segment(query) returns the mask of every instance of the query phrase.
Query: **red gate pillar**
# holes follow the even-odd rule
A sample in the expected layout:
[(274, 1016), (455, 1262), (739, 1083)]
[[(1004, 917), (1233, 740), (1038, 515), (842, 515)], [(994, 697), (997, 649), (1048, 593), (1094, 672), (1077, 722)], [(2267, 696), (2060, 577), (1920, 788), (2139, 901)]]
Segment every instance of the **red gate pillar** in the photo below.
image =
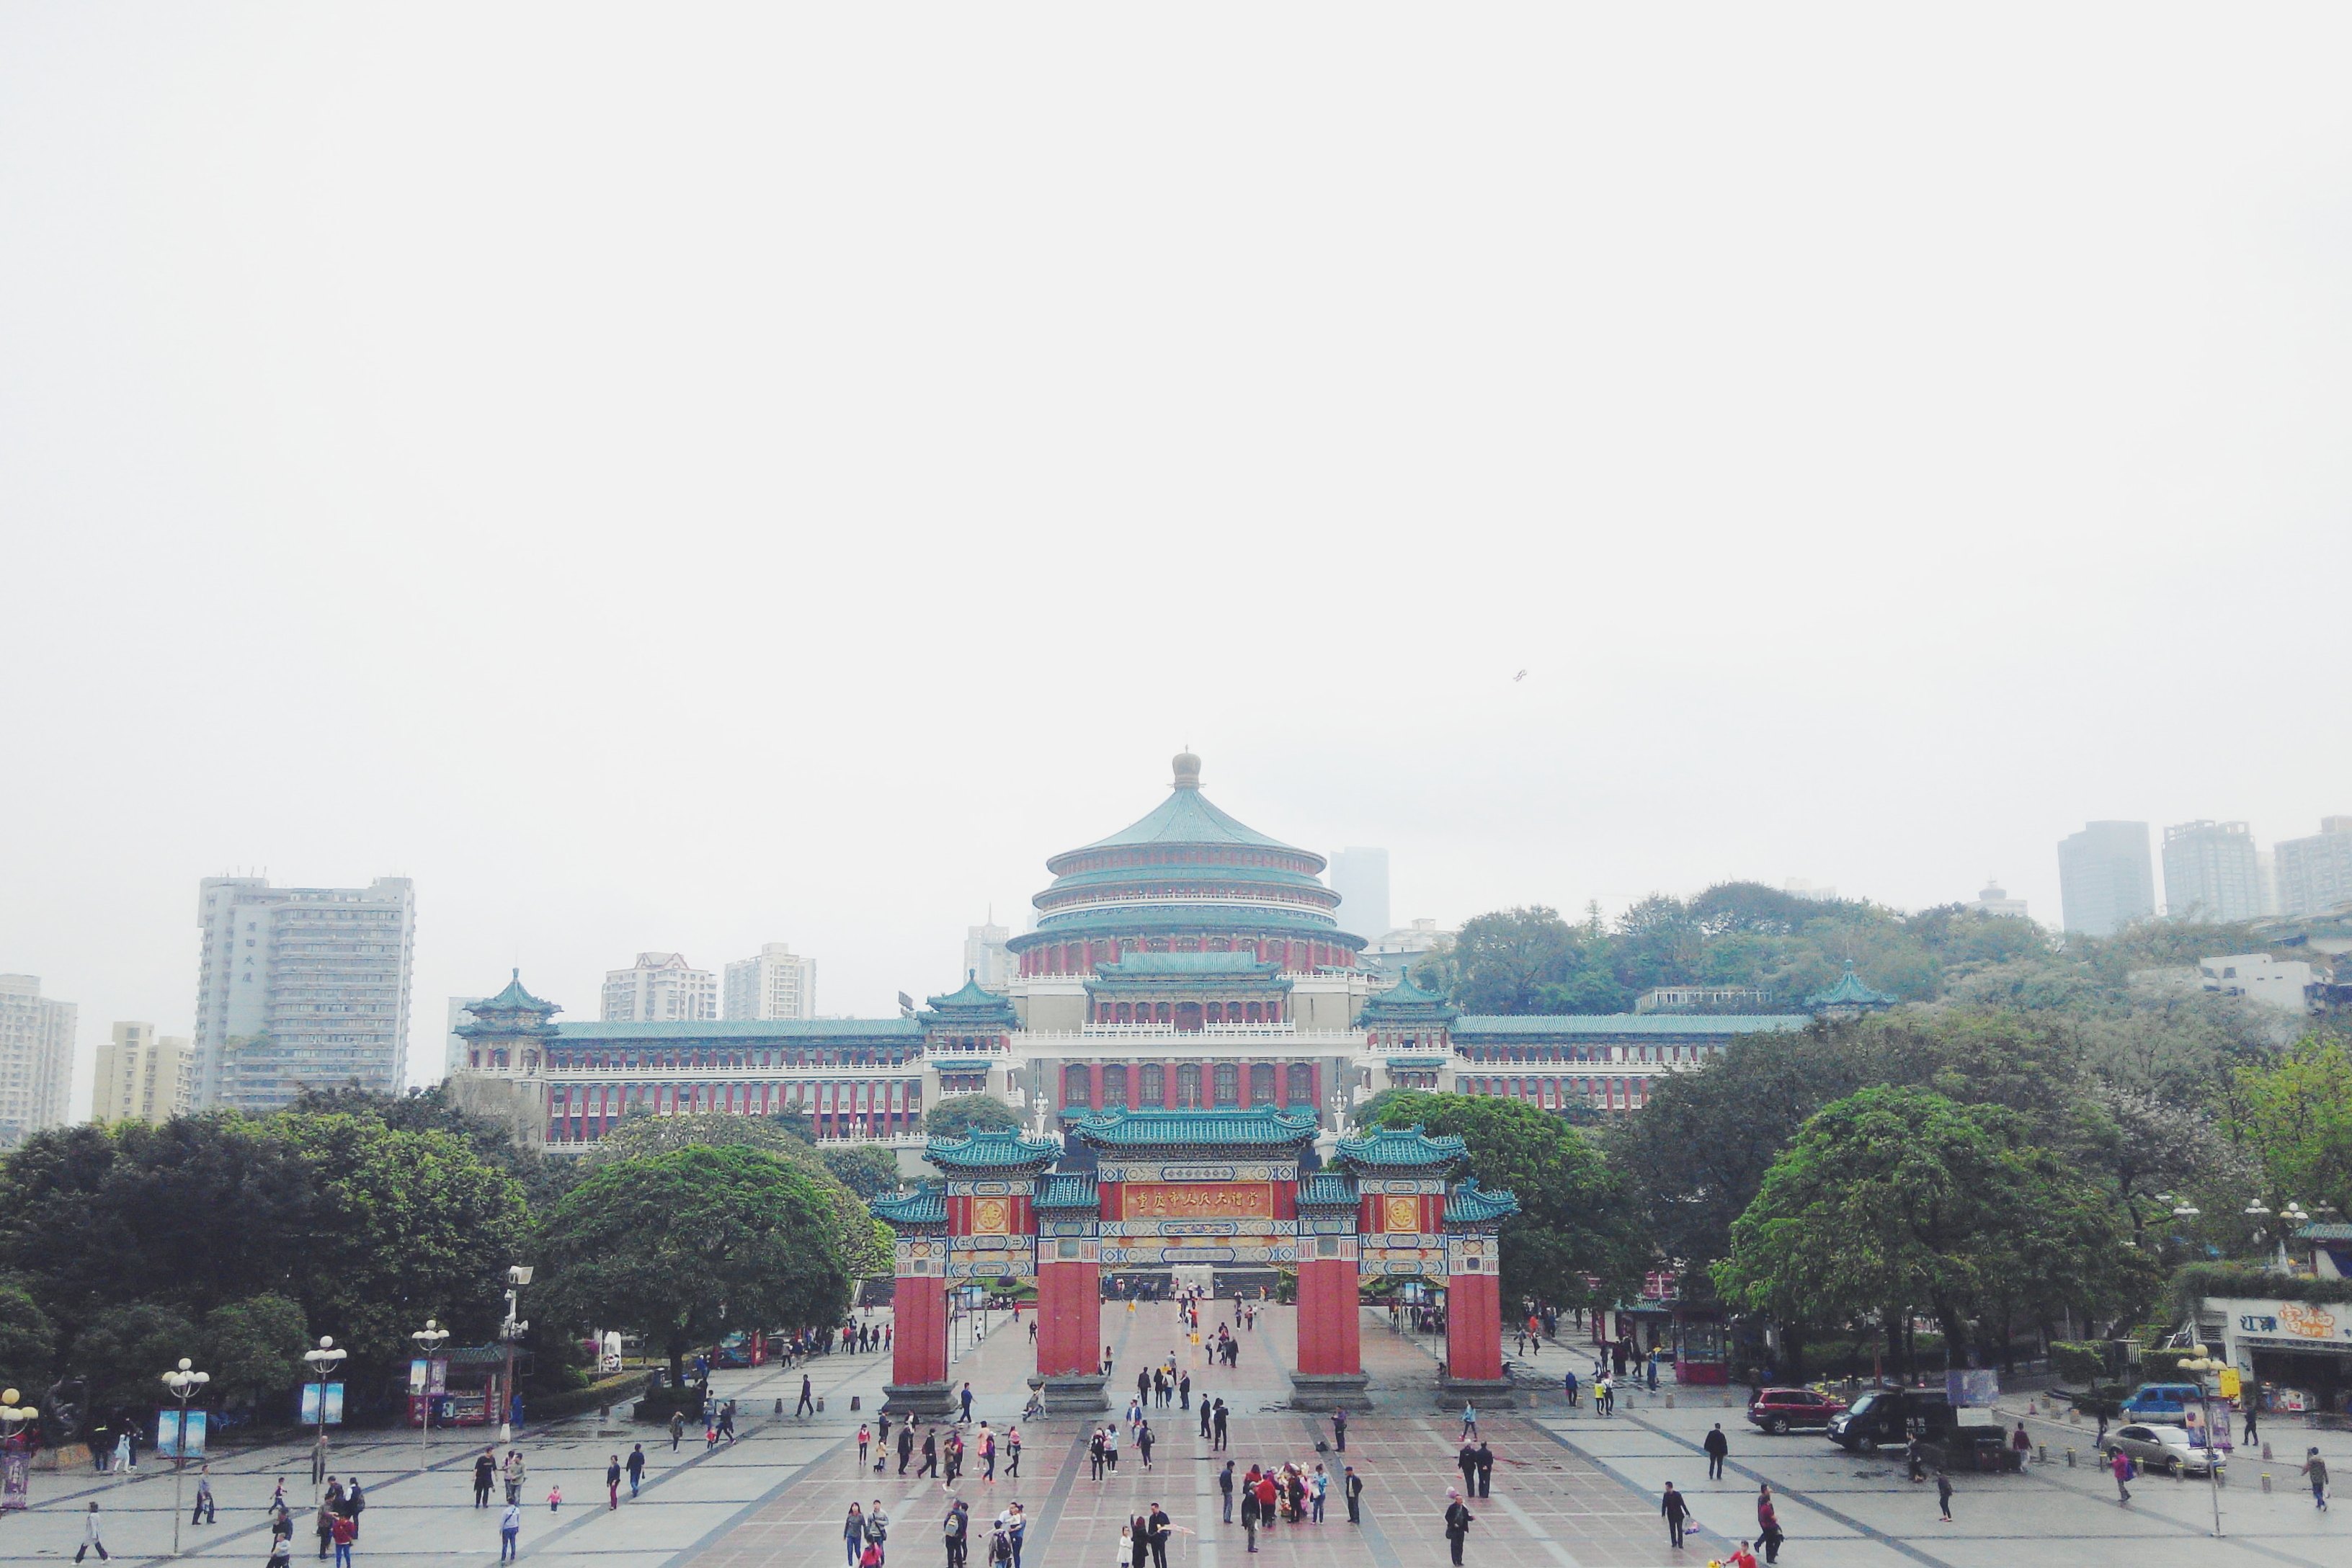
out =
[(1109, 1408), (1100, 1358), (1102, 1345), (1100, 1283), (1100, 1192), (1094, 1176), (1064, 1173), (1042, 1178), (1035, 1204), (1038, 1304), (1035, 1375), (1032, 1379), (1051, 1414), (1097, 1412)]
[(949, 1321), (945, 1288), (950, 1243), (946, 1234), (945, 1207), (936, 1189), (922, 1189), (910, 1195), (876, 1200), (870, 1206), (877, 1217), (891, 1225), (896, 1234), (892, 1325), (893, 1370), (885, 1389), (885, 1408), (889, 1414), (937, 1417), (952, 1408), (954, 1388), (949, 1380)]
[(1360, 1267), (1360, 1194), (1354, 1181), (1338, 1172), (1307, 1173), (1295, 1188), (1296, 1247), (1292, 1257), (1297, 1267), (1297, 1351), (1290, 1404), (1309, 1410), (1363, 1409), (1368, 1381), (1360, 1365), (1359, 1270)]
[(1447, 1298), (1446, 1304), (1447, 1362), (1439, 1396), (1447, 1408), (1464, 1404), (1507, 1408), (1515, 1402), (1503, 1363), (1497, 1226), (1518, 1209), (1509, 1192), (1485, 1192), (1472, 1177), (1450, 1191), (1444, 1213)]

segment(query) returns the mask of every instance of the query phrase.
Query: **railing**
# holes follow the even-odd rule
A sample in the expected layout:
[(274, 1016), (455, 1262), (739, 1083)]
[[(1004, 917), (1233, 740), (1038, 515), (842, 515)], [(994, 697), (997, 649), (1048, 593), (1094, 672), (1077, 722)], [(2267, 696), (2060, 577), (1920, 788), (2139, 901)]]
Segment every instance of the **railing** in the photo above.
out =
[[(548, 1062), (543, 1068), (544, 1077), (618, 1081), (655, 1080), (751, 1081), (783, 1080), (808, 1077), (860, 1079), (877, 1077), (920, 1078), (925, 1063), (919, 1058), (898, 1063), (809, 1065), (775, 1064), (677, 1066), (598, 1066)], [(507, 1069), (482, 1069), (499, 1073)]]
[(1158, 1047), (1183, 1042), (1244, 1044), (1259, 1040), (1280, 1044), (1285, 1049), (1360, 1054), (1366, 1050), (1364, 1034), (1351, 1030), (1306, 1030), (1286, 1023), (1276, 1025), (1209, 1025), (1198, 1029), (1178, 1029), (1172, 1025), (1092, 1025), (1076, 1031), (1030, 1031), (1016, 1037), (1024, 1049), (1052, 1056), (1055, 1047), (1098, 1047), (1110, 1042), (1148, 1041)]

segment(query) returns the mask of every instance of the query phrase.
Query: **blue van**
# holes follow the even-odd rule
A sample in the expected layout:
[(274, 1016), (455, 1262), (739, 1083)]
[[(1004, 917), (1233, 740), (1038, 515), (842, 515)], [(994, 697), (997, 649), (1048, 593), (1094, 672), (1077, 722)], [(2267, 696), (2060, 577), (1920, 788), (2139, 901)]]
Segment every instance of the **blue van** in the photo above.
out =
[(2140, 1384), (2120, 1406), (2123, 1418), (2126, 1421), (2179, 1425), (2186, 1410), (2193, 1406), (2202, 1407), (2205, 1396), (2198, 1385), (2191, 1384)]

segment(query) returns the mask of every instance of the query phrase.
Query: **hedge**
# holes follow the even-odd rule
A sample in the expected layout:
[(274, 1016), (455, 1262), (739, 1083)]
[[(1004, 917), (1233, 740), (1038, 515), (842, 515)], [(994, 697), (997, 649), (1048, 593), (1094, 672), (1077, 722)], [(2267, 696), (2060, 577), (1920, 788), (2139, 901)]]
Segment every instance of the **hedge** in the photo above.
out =
[(559, 1419), (611, 1405), (619, 1405), (638, 1396), (650, 1380), (651, 1373), (643, 1371), (612, 1375), (576, 1390), (535, 1397), (525, 1394), (525, 1415), (534, 1421)]
[(2178, 1311), (2191, 1311), (2199, 1298), (2253, 1298), (2324, 1304), (2352, 1304), (2352, 1279), (2324, 1279), (2234, 1264), (2191, 1264), (2176, 1270), (2170, 1284), (2171, 1300)]

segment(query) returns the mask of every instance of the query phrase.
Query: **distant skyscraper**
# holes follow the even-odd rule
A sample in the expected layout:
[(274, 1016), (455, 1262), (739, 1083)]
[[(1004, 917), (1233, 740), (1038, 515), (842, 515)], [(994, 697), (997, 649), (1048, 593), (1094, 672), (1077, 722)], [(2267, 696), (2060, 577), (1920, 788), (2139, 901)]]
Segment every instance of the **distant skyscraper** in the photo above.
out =
[(397, 1093), (403, 1083), (409, 1020), (415, 922), (414, 883), (407, 878), (380, 878), (366, 888), (274, 888), (261, 878), (212, 878), (200, 884), (199, 923), (204, 934), (195, 1038), (195, 1106), (267, 1110), (289, 1104), (303, 1089), (353, 1084), (376, 1092)]
[(2167, 826), (2162, 848), (2167, 910), (2170, 918), (2228, 922), (2254, 919), (2263, 911), (2259, 860), (2248, 823), (2200, 820)]
[(2147, 823), (2096, 820), (2059, 843), (2063, 930), (2095, 936), (2110, 935), (2128, 924), (2156, 912)]
[(1331, 858), (1328, 873), (1329, 887), (1340, 895), (1340, 904), (1335, 914), (1341, 929), (1369, 938), (1376, 938), (1391, 930), (1389, 853), (1385, 848), (1347, 847)]
[(2352, 900), (2352, 815), (2323, 817), (2318, 836), (2281, 841), (2274, 847), (2279, 912), (2289, 917), (2326, 914)]
[(461, 1026), (476, 1021), (467, 1009), (486, 998), (477, 996), (447, 997), (447, 1033), (446, 1037), (445, 1076), (457, 1072), (466, 1062), (466, 1040), (457, 1032)]
[(713, 1020), (718, 1016), (718, 984), (712, 973), (693, 969), (680, 952), (640, 952), (633, 968), (607, 973), (603, 994), (603, 1019), (609, 1022), (654, 1022)]
[(814, 960), (793, 954), (786, 943), (765, 943), (757, 956), (724, 965), (724, 1019), (748, 1021), (810, 1018), (814, 1016)]
[(1783, 891), (1793, 897), (1813, 901), (1834, 902), (1839, 898), (1835, 885), (1815, 884), (1802, 879), (1789, 879), (1784, 881)]
[(37, 976), (0, 973), (0, 1148), (14, 1148), (33, 1132), (62, 1124), (67, 1119), (67, 1097), (72, 1071), (78, 1009), (75, 1004), (40, 997)]
[(1017, 972), (1006, 945), (1011, 934), (1010, 929), (992, 923), (968, 928), (963, 952), (963, 968), (985, 990), (1003, 993)]
[(1967, 905), (1969, 910), (1989, 915), (2011, 916), (2029, 919), (2027, 900), (2010, 899), (2004, 888), (1989, 882), (1980, 891), (1977, 899)]
[(192, 1110), (194, 1088), (193, 1050), (187, 1039), (157, 1036), (152, 1022), (116, 1022), (109, 1039), (99, 1046), (90, 1120), (100, 1122), (138, 1121), (154, 1124)]

